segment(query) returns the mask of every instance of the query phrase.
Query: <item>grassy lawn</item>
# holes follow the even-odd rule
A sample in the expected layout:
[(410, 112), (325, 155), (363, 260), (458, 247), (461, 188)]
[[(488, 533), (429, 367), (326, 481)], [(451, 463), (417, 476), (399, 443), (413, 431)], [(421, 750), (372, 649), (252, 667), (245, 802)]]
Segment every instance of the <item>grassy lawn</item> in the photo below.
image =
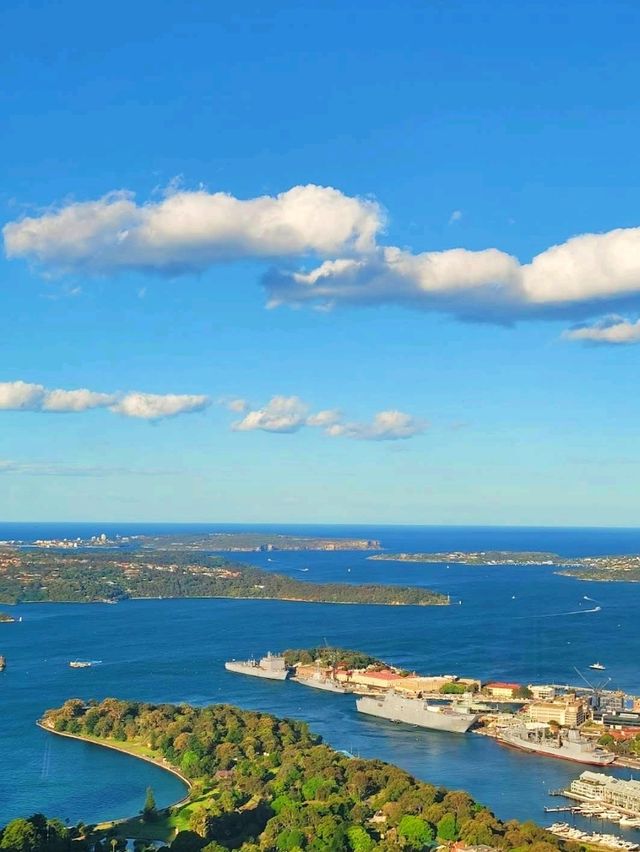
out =
[(214, 794), (214, 789), (209, 789), (190, 801), (174, 809), (170, 809), (169, 813), (163, 812), (153, 822), (145, 822), (138, 816), (119, 823), (103, 823), (97, 826), (97, 832), (102, 836), (111, 830), (120, 837), (146, 841), (158, 841), (170, 843), (178, 832), (189, 829), (191, 815), (206, 807)]

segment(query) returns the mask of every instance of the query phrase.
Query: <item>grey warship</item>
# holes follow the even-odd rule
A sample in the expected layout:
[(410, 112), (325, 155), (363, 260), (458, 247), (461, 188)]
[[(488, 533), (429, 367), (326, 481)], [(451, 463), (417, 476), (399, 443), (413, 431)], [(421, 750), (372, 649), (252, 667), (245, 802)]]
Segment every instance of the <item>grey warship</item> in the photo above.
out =
[(568, 729), (559, 731), (556, 735), (550, 737), (546, 735), (549, 729), (547, 725), (538, 723), (529, 723), (502, 729), (496, 737), (502, 744), (538, 754), (590, 765), (608, 765), (614, 761), (616, 755), (607, 751), (592, 741), (583, 737), (578, 729)]
[(269, 652), (266, 656), (261, 658), (260, 660), (250, 659), (246, 661), (229, 661), (225, 662), (225, 669), (229, 671), (273, 680), (284, 681), (290, 675), (290, 670), (285, 661), (284, 657), (274, 655)]
[(362, 696), (356, 700), (356, 707), (359, 712), (393, 721), (430, 729), (459, 733), (466, 733), (479, 718), (478, 714), (472, 713), (468, 707), (453, 707), (449, 705), (442, 705), (430, 704), (420, 697), (414, 697), (404, 696), (391, 690), (380, 696)]

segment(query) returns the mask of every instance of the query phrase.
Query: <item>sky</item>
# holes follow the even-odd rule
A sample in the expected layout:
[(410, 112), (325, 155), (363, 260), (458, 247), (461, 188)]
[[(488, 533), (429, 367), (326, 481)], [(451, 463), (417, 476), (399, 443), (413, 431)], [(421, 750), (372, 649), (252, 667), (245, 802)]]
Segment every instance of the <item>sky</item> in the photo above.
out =
[(0, 516), (5, 520), (46, 520), (635, 526), (639, 516), (640, 193), (639, 6), (635, 0), (396, 0), (297, 2), (162, 0), (87, 4), (78, 0), (5, 0), (0, 11), (0, 158)]

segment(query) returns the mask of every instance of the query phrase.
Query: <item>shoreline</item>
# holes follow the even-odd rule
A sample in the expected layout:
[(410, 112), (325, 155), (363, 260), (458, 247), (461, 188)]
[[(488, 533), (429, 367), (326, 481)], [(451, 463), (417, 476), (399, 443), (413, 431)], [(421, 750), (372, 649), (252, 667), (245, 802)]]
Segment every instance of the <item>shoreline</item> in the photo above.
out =
[[(161, 759), (138, 754), (124, 747), (82, 735), (74, 734), (64, 731), (58, 731), (50, 725), (40, 719), (36, 721), (36, 725), (45, 732), (59, 736), (76, 740), (86, 744), (100, 746), (146, 762), (172, 774), (185, 784), (188, 792), (182, 798), (159, 809), (159, 811), (166, 811), (186, 805), (190, 802), (193, 783), (175, 767)], [(106, 820), (106, 823), (113, 825), (124, 823), (139, 816), (139, 815)]]
[[(130, 601), (152, 601), (165, 600), (169, 601), (182, 600), (230, 600), (253, 601), (277, 601), (287, 603), (302, 603), (332, 605), (359, 606), (427, 607), (451, 606), (448, 601), (430, 603), (374, 602), (350, 601), (311, 600), (300, 598), (264, 597), (241, 596), (203, 595), (205, 596), (155, 596), (151, 597), (133, 596), (114, 601), (118, 604)], [(6, 602), (0, 601), (1, 606), (15, 606), (39, 604), (96, 604), (113, 605), (110, 601), (98, 600), (28, 600), (13, 602)]]

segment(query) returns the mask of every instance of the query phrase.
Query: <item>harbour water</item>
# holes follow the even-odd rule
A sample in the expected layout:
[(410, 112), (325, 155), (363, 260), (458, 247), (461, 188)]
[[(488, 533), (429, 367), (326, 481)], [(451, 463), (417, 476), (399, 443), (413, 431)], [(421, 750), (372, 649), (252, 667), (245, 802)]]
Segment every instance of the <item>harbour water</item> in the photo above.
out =
[[(148, 764), (104, 749), (49, 736), (33, 724), (45, 709), (72, 697), (101, 698), (109, 695), (154, 702), (229, 703), (304, 719), (332, 745), (359, 755), (392, 761), (426, 780), (470, 792), (501, 816), (552, 822), (553, 815), (544, 816), (549, 791), (566, 786), (582, 771), (581, 766), (509, 750), (486, 737), (416, 730), (357, 714), (353, 697), (229, 673), (223, 667), (225, 659), (244, 659), (270, 651), (328, 643), (363, 650), (403, 667), (425, 673), (450, 673), (521, 682), (577, 682), (574, 665), (588, 674), (587, 665), (601, 659), (612, 686), (640, 693), (640, 635), (636, 627), (640, 584), (586, 583), (554, 575), (550, 567), (431, 565), (368, 561), (365, 553), (234, 554), (234, 558), (311, 581), (414, 583), (449, 593), (454, 603), (449, 607), (375, 607), (232, 600), (171, 600), (127, 601), (114, 606), (98, 604), (32, 604), (10, 609), (23, 622), (0, 626), (0, 651), (9, 662), (0, 680), (0, 823), (37, 810), (75, 822), (130, 815), (141, 809), (146, 787), (151, 784), (160, 805), (180, 798), (184, 787), (178, 779)], [(570, 555), (640, 552), (640, 530), (351, 527), (267, 527), (274, 531), (379, 538), (389, 550), (415, 551), (495, 549), (548, 550)], [(202, 527), (135, 525), (0, 525), (0, 539), (206, 529)], [(86, 669), (69, 669), (72, 658), (103, 661)], [(229, 526), (206, 526), (212, 531), (234, 529)]]

